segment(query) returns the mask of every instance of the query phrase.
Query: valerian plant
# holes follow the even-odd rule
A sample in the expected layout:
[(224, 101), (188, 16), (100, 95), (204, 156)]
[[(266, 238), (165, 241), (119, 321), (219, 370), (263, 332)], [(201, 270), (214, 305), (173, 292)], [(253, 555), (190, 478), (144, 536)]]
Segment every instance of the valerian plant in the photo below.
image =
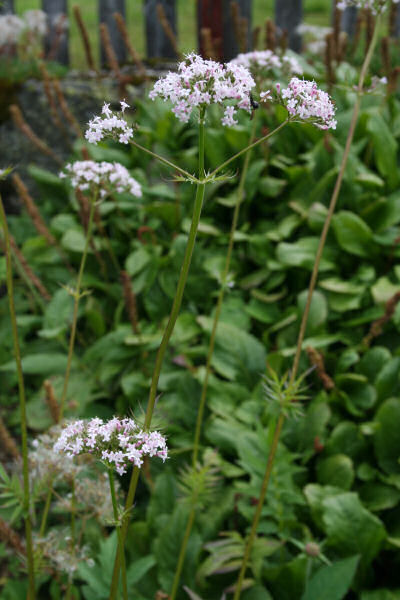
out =
[[(349, 149), (356, 184), (345, 172), (340, 211), (332, 217), (333, 231), (321, 260), (317, 237), (328, 213), (324, 201), (343, 158), (341, 113), (338, 109), (338, 139), (328, 132), (336, 119), (331, 102), (319, 85), (296, 78), (255, 88), (237, 71), (190, 56), (177, 72), (157, 85), (161, 97), (141, 108), (133, 126), (126, 101), (117, 112), (107, 106), (88, 126), (85, 161), (73, 161), (64, 172), (87, 202), (78, 203), (69, 186), (38, 170), (34, 173), (43, 186), (49, 225), (78, 271), (84, 247), (88, 249), (80, 285), (58, 265), (59, 253), (51, 255), (23, 220), (9, 218), (16, 241), (12, 251), (17, 271), (16, 297), (22, 316), (18, 323), (26, 376), (32, 397), (28, 403), (28, 422), (33, 429), (44, 429), (49, 419), (36, 380), (51, 374), (56, 397), (64, 400), (64, 413), (76, 422), (57, 432), (66, 451), (78, 455), (74, 461), (38, 440), (36, 462), (70, 461), (71, 480), (52, 467), (48, 494), (33, 487), (35, 468), (31, 451), (31, 499), (46, 499), (40, 521), (41, 536), (33, 538), (36, 566), (44, 578), (50, 565), (68, 597), (107, 598), (118, 537), (118, 552), (112, 585), (117, 594), (121, 566), (124, 592), (141, 599), (174, 594), (216, 599), (248, 587), (262, 598), (299, 597), (315, 600), (321, 580), (327, 578), (345, 594), (352, 584), (363, 590), (371, 586), (364, 578), (384, 542), (388, 561), (395, 544), (398, 452), (389, 434), (398, 406), (395, 398), (398, 364), (394, 331), (398, 327), (396, 271), (397, 199), (385, 179), (394, 155), (393, 138), (385, 129), (390, 115), (374, 113), (372, 96), (356, 134), (362, 142)], [(91, 519), (95, 491), (84, 501), (80, 468), (96, 476), (103, 467), (99, 497), (118, 532), (105, 542)], [(28, 237), (23, 249), (54, 296), (43, 311), (15, 250)], [(186, 244), (193, 236), (193, 184), (208, 198), (189, 269)], [(108, 473), (116, 467), (121, 473), (131, 465), (133, 477), (124, 511), (118, 505), (118, 490)], [(167, 432), (170, 460), (149, 460), (153, 441), (162, 441), (154, 429)], [(130, 433), (119, 416), (144, 403), (150, 386), (146, 417), (135, 414)], [(198, 406), (207, 373), (208, 387), (196, 445), (192, 442)], [(319, 260), (323, 278), (311, 292), (304, 290), (308, 274)], [(220, 310), (211, 353), (206, 351), (214, 320), (209, 318), (215, 293)], [(12, 391), (13, 380), (9, 356), (1, 353), (6, 389)], [(228, 238), (225, 210), (243, 203)], [(163, 169), (171, 169), (173, 181), (154, 186), (148, 182)], [(21, 548), (14, 533), (0, 523), (0, 534), (10, 547)], [(66, 392), (60, 348), (72, 367)], [(354, 91), (339, 97), (339, 105), (353, 109)], [(302, 340), (296, 347), (297, 323), (307, 311)], [(76, 323), (75, 344), (63, 337), (72, 323)], [(236, 586), (231, 573), (245, 569), (245, 577)], [(276, 122), (282, 133), (265, 144)], [(303, 347), (315, 369), (308, 375)], [(118, 280), (124, 264), (124, 301)], [(236, 81), (243, 96), (229, 97)], [(34, 308), (35, 321), (27, 319), (28, 301)], [(235, 188), (235, 172), (226, 172), (233, 166), (239, 169), (239, 186)], [(69, 532), (64, 533), (65, 510), (70, 514)], [(189, 284), (177, 277), (183, 264)], [(82, 228), (75, 216), (87, 209)], [(262, 384), (267, 355), (271, 370)], [(121, 493), (131, 473), (121, 474)], [(71, 309), (79, 295), (76, 317), (71, 320)], [(88, 216), (93, 207), (92, 230), (88, 235)], [(203, 139), (204, 161), (200, 170), (199, 159)], [(270, 128), (256, 142), (261, 126)], [(215, 86), (205, 77), (207, 72), (217, 79)], [(174, 308), (163, 333), (171, 302)], [(387, 136), (383, 153), (379, 136)], [(62, 572), (63, 556), (70, 571)], [(161, 345), (154, 371), (154, 354)], [(49, 593), (58, 594), (56, 581)], [(307, 373), (307, 383), (296, 373)], [(226, 296), (220, 302), (220, 285)], [(135, 491), (140, 471), (142, 483)]]

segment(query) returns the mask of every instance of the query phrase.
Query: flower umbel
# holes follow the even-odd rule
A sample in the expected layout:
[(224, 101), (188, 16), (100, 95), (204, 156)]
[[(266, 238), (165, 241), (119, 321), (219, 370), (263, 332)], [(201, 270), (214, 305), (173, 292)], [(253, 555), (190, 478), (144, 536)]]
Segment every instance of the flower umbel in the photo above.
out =
[(251, 112), (249, 94), (255, 83), (248, 69), (238, 64), (229, 63), (224, 65), (212, 60), (205, 60), (201, 57), (193, 53), (186, 56), (185, 60), (178, 64), (178, 73), (170, 72), (156, 82), (149, 96), (154, 101), (158, 96), (165, 101), (170, 100), (173, 104), (173, 112), (178, 119), (183, 122), (188, 122), (193, 110), (204, 108), (213, 103), (224, 105), (225, 101), (233, 101), (235, 105), (226, 106), (222, 121), (223, 125), (231, 126), (237, 123), (234, 117), (238, 108)]
[(62, 178), (67, 177), (71, 179), (72, 186), (82, 191), (93, 190), (98, 190), (102, 198), (113, 192), (121, 193), (125, 192), (137, 197), (142, 197), (142, 192), (140, 184), (131, 176), (126, 168), (119, 163), (99, 162), (99, 163), (89, 160), (76, 162), (65, 165), (65, 172), (62, 172), (58, 175)]
[(85, 134), (85, 138), (91, 143), (96, 144), (106, 137), (112, 137), (116, 139), (121, 143), (128, 144), (133, 135), (133, 129), (123, 117), (125, 110), (129, 106), (125, 101), (121, 101), (121, 110), (119, 113), (111, 111), (109, 103), (104, 103), (101, 116), (95, 116), (88, 124), (88, 128)]
[(302, 74), (303, 70), (298, 60), (293, 56), (285, 54), (279, 55), (268, 49), (266, 50), (255, 50), (251, 52), (240, 54), (235, 58), (229, 64), (240, 65), (248, 69), (257, 81), (261, 80), (270, 79), (278, 73), (282, 73), (287, 75), (296, 74)]
[[(338, 9), (342, 11), (349, 7), (353, 6), (362, 9), (366, 9), (371, 10), (374, 15), (378, 14), (385, 11), (387, 7), (390, 3), (385, 0), (340, 0), (336, 5)], [(396, 5), (400, 0), (393, 0)]]
[(99, 418), (95, 418), (88, 421), (80, 420), (67, 424), (53, 448), (55, 452), (65, 452), (68, 457), (72, 458), (79, 455), (89, 453), (105, 463), (107, 467), (116, 469), (119, 475), (125, 474), (130, 465), (140, 468), (146, 455), (150, 457), (157, 456), (164, 461), (169, 457), (165, 439), (158, 431), (146, 432), (140, 429), (134, 420), (128, 418), (122, 419), (116, 417), (106, 422)]
[(307, 121), (321, 129), (335, 129), (337, 122), (334, 118), (335, 114), (335, 108), (328, 94), (318, 88), (317, 84), (313, 81), (301, 80), (296, 77), (291, 79), (287, 88), (282, 90), (279, 84), (276, 85), (276, 90), (280, 101), (287, 110), (290, 116), (295, 120)]

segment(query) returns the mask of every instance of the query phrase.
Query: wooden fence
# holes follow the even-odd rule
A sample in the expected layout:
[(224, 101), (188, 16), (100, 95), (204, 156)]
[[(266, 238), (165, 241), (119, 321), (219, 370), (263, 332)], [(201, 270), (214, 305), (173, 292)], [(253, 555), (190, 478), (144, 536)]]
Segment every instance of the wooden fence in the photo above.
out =
[[(252, 0), (197, 0), (197, 28), (198, 46), (201, 53), (220, 60), (229, 60), (239, 52), (252, 47), (252, 38), (255, 32), (251, 29)], [(176, 0), (133, 0), (143, 4), (146, 38), (146, 53), (148, 59), (175, 59), (179, 53), (177, 43), (177, 19)], [(126, 0), (98, 0), (98, 13), (101, 26), (101, 58), (102, 64), (109, 62), (104, 49), (108, 38), (118, 61), (123, 63), (126, 59), (127, 44), (123, 40), (123, 36), (114, 15), (118, 12), (124, 19), (126, 15)], [(275, 0), (275, 25), (277, 34), (284, 37), (288, 46), (295, 51), (301, 51), (301, 38), (298, 29), (303, 17), (302, 0)], [(67, 65), (69, 60), (68, 43), (68, 32), (61, 36), (56, 27), (50, 26), (50, 32), (46, 44), (47, 48), (54, 47), (54, 36), (58, 35), (56, 57), (61, 62)], [(50, 25), (54, 24), (61, 14), (67, 14), (68, 0), (42, 0), (42, 9), (47, 13)], [(350, 37), (354, 33), (357, 21), (357, 8), (348, 8), (341, 15), (341, 27)], [(392, 35), (400, 37), (400, 9), (394, 4), (392, 8)], [(3, 0), (0, 13), (14, 12), (14, 0)], [(78, 11), (73, 11), (81, 30)], [(335, 11), (333, 6), (332, 19)]]

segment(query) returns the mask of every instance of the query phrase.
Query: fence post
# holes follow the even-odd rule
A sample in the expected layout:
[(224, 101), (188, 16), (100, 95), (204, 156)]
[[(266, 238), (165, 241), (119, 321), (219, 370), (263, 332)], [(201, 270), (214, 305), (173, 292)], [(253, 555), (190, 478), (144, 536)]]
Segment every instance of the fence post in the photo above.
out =
[(144, 8), (145, 22), (147, 58), (155, 58), (176, 59), (176, 52), (172, 43), (168, 37), (162, 26), (159, 18), (157, 14), (157, 4), (162, 5), (163, 10), (174, 35), (177, 36), (176, 0), (144, 0)]
[(215, 58), (221, 61), (226, 62), (233, 58), (241, 51), (245, 52), (250, 50), (251, 42), (251, 30), (252, 0), (198, 0), (198, 45), (201, 53), (204, 57), (208, 54), (202, 31), (205, 29), (209, 30), (213, 53)]
[(341, 29), (350, 37), (354, 36), (357, 20), (357, 16), (358, 14), (356, 6), (351, 6), (344, 9), (342, 14), (341, 21)]
[(286, 32), (288, 37), (288, 47), (297, 52), (301, 52), (301, 37), (297, 30), (302, 21), (303, 12), (302, 7), (302, 0), (275, 0), (275, 19), (276, 25), (281, 32)]
[[(126, 13), (125, 0), (99, 0), (99, 22), (105, 24), (109, 31), (112, 46), (119, 62), (125, 62), (126, 58), (126, 53), (124, 44), (113, 15), (117, 12), (121, 14), (125, 19)], [(107, 64), (107, 57), (100, 39), (100, 48), (101, 64), (103, 65)]]
[(42, 9), (47, 15), (49, 31), (45, 41), (45, 46), (46, 54), (50, 59), (59, 61), (60, 63), (68, 65), (69, 61), (68, 34), (68, 26), (67, 17), (68, 13), (67, 0), (42, 0)]
[(0, 14), (5, 14), (14, 13), (14, 0), (4, 0), (0, 6)]

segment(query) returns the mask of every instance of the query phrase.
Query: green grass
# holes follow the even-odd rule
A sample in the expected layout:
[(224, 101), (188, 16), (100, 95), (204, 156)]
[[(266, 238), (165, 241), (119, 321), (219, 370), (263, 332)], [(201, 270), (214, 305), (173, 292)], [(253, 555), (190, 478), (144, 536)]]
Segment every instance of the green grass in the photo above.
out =
[[(177, 0), (178, 26), (178, 35), (181, 49), (185, 52), (190, 51), (197, 47), (196, 34), (196, 0)], [(137, 50), (142, 56), (145, 52), (144, 23), (142, 5), (142, 0), (127, 0), (127, 22), (130, 34)], [(329, 0), (304, 0), (304, 18), (306, 22), (321, 25), (329, 24), (331, 5)], [(87, 0), (80, 4), (82, 14), (88, 29), (93, 49), (97, 59), (99, 54), (97, 0)], [(72, 0), (69, 4), (69, 15), (71, 27), (71, 42), (70, 46), (71, 58), (71, 65), (76, 68), (84, 68), (85, 66), (82, 44), (72, 12), (72, 6), (76, 3)], [(253, 25), (260, 24), (273, 15), (273, 0), (253, 0)], [(41, 0), (15, 0), (16, 12), (21, 13), (27, 10), (41, 8)]]

